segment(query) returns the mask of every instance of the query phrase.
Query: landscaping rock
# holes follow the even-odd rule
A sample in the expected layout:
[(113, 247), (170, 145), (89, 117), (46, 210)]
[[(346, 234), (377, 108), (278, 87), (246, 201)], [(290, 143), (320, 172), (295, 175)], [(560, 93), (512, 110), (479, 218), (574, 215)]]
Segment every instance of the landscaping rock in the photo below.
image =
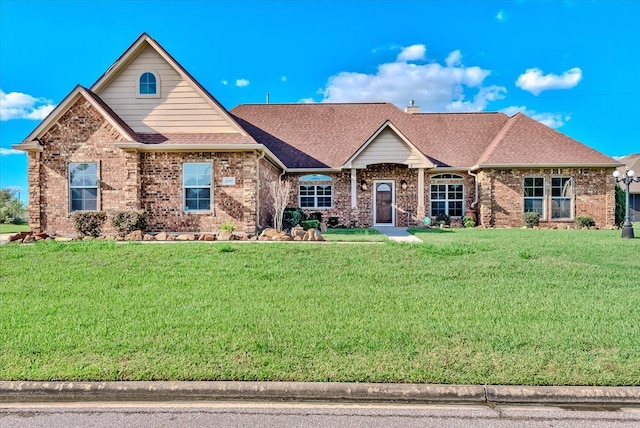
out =
[(216, 234), (216, 239), (219, 241), (228, 241), (235, 240), (235, 237), (231, 231), (225, 230), (221, 230)]
[(105, 236), (104, 239), (108, 241), (113, 241), (117, 240), (117, 236), (114, 234), (109, 234)]
[(31, 233), (29, 232), (20, 232), (13, 235), (9, 236), (8, 241), (9, 243), (14, 242), (22, 242), (25, 238), (27, 236)]
[(199, 240), (202, 241), (214, 241), (215, 239), (215, 235), (211, 234), (201, 234)]
[(159, 232), (155, 237), (156, 240), (159, 241), (166, 241), (168, 237), (167, 233), (163, 232)]
[(22, 242), (22, 243), (27, 244), (36, 242), (35, 241), (35, 237), (34, 239), (33, 235), (29, 234), (30, 235), (25, 236)]
[(291, 235), (294, 240), (296, 240), (296, 237), (300, 237), (302, 239), (304, 236), (306, 232), (303, 228), (299, 226), (296, 226), (291, 229)]
[(290, 241), (292, 240), (291, 236), (283, 232), (282, 233), (275, 236), (271, 238), (274, 241)]
[(85, 236), (81, 239), (84, 241), (91, 241), (95, 239), (94, 237), (90, 236)]
[(153, 235), (149, 234), (144, 234), (143, 239), (143, 241), (155, 241), (156, 239)]
[(69, 237), (57, 236), (59, 237), (55, 237), (55, 241), (58, 242), (69, 242), (73, 241), (73, 238)]
[(141, 241), (143, 238), (143, 234), (141, 230), (136, 230), (126, 235), (124, 238), (125, 241)]
[(175, 240), (178, 241), (195, 241), (195, 235), (193, 234), (181, 234), (177, 236), (176, 236)]
[(166, 239), (168, 241), (175, 241), (176, 239), (177, 238), (173, 235), (168, 235)]
[(324, 239), (319, 231), (313, 228), (308, 230), (305, 234), (303, 238), (303, 241), (324, 241)]

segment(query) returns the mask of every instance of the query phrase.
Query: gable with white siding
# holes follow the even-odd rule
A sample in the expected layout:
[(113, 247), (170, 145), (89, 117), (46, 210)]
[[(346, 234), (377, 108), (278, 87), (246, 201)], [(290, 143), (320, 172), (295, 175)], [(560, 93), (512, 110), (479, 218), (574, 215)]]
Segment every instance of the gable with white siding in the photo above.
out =
[(390, 163), (403, 164), (413, 168), (423, 167), (433, 167), (433, 164), (426, 159), (413, 145), (409, 143), (397, 129), (387, 122), (381, 127), (377, 133), (373, 136), (345, 163), (345, 167), (361, 169), (373, 164)]
[[(217, 105), (209, 100), (198, 87), (164, 59), (154, 48), (147, 44), (107, 85), (98, 92), (102, 100), (135, 131), (141, 133), (239, 133), (238, 127), (231, 123), (226, 113)], [(146, 71), (152, 71), (158, 78), (159, 97), (138, 96), (139, 77)]]

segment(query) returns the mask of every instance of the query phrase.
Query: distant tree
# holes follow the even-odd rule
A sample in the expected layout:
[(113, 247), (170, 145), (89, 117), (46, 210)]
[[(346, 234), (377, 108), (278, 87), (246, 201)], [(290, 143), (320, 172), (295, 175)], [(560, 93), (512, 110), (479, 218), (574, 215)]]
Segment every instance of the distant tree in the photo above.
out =
[(0, 189), (0, 223), (9, 224), (20, 224), (24, 222), (24, 218), (25, 208), (18, 198), (15, 190), (8, 188)]
[(620, 227), (624, 221), (626, 205), (626, 192), (618, 185), (616, 185), (615, 192), (615, 224)]
[(283, 227), (283, 217), (284, 211), (288, 203), (292, 190), (291, 182), (287, 180), (280, 180), (276, 181), (269, 182), (269, 191), (273, 204), (274, 211), (273, 218), (274, 228), (281, 231)]

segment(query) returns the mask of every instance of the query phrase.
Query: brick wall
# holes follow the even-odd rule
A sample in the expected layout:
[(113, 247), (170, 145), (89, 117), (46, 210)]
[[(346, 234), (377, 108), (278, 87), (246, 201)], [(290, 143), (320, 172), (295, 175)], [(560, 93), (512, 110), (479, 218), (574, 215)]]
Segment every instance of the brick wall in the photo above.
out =
[(598, 227), (609, 227), (614, 225), (615, 196), (612, 176), (613, 168), (592, 168), (588, 169), (572, 168), (548, 168), (546, 169), (495, 169), (480, 171), (478, 175), (480, 190), (480, 205), (479, 215), (480, 223), (486, 226), (505, 227), (515, 227), (523, 225), (521, 217), (524, 208), (523, 195), (524, 177), (544, 177), (545, 193), (545, 220), (541, 220), (541, 226), (546, 227), (561, 223), (575, 223), (574, 219), (551, 220), (551, 177), (574, 177), (574, 217), (583, 215), (592, 217)]
[[(126, 204), (121, 194), (126, 181), (123, 172), (126, 164), (125, 155), (122, 151), (114, 146), (114, 142), (123, 141), (123, 137), (85, 99), (80, 99), (44, 134), (40, 140), (44, 148), (43, 153), (30, 153), (28, 171), (29, 175), (30, 197), (29, 206), (30, 227), (34, 230), (42, 230), (51, 233), (73, 233), (75, 229), (70, 218), (68, 175), (68, 166), (70, 162), (99, 162), (99, 209), (106, 211), (125, 209)], [(104, 229), (109, 230), (108, 223)]]
[[(154, 153), (141, 153), (141, 204), (148, 216), (148, 230), (153, 231), (190, 232), (217, 231), (222, 223), (229, 221), (233, 223), (238, 231), (254, 232), (256, 228), (256, 217), (257, 155), (253, 152), (240, 152), (218, 153), (205, 152), (185, 153)], [(212, 210), (208, 212), (185, 212), (183, 208), (182, 167), (184, 162), (211, 162), (213, 166), (212, 199)], [(235, 179), (235, 185), (223, 185), (224, 177)]]

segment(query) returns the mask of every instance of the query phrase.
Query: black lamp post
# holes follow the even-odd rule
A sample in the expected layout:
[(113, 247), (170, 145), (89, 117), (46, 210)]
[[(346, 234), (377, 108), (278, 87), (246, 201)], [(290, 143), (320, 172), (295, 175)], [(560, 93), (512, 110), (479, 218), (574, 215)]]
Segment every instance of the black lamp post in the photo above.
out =
[(620, 182), (624, 183), (626, 186), (626, 201), (625, 218), (622, 229), (622, 238), (628, 238), (633, 239), (634, 237), (633, 225), (630, 219), (630, 184), (635, 181), (640, 182), (640, 177), (634, 178), (635, 172), (632, 170), (627, 170), (624, 175), (625, 176), (620, 177), (621, 175), (620, 171), (617, 170), (612, 173), (617, 183)]

